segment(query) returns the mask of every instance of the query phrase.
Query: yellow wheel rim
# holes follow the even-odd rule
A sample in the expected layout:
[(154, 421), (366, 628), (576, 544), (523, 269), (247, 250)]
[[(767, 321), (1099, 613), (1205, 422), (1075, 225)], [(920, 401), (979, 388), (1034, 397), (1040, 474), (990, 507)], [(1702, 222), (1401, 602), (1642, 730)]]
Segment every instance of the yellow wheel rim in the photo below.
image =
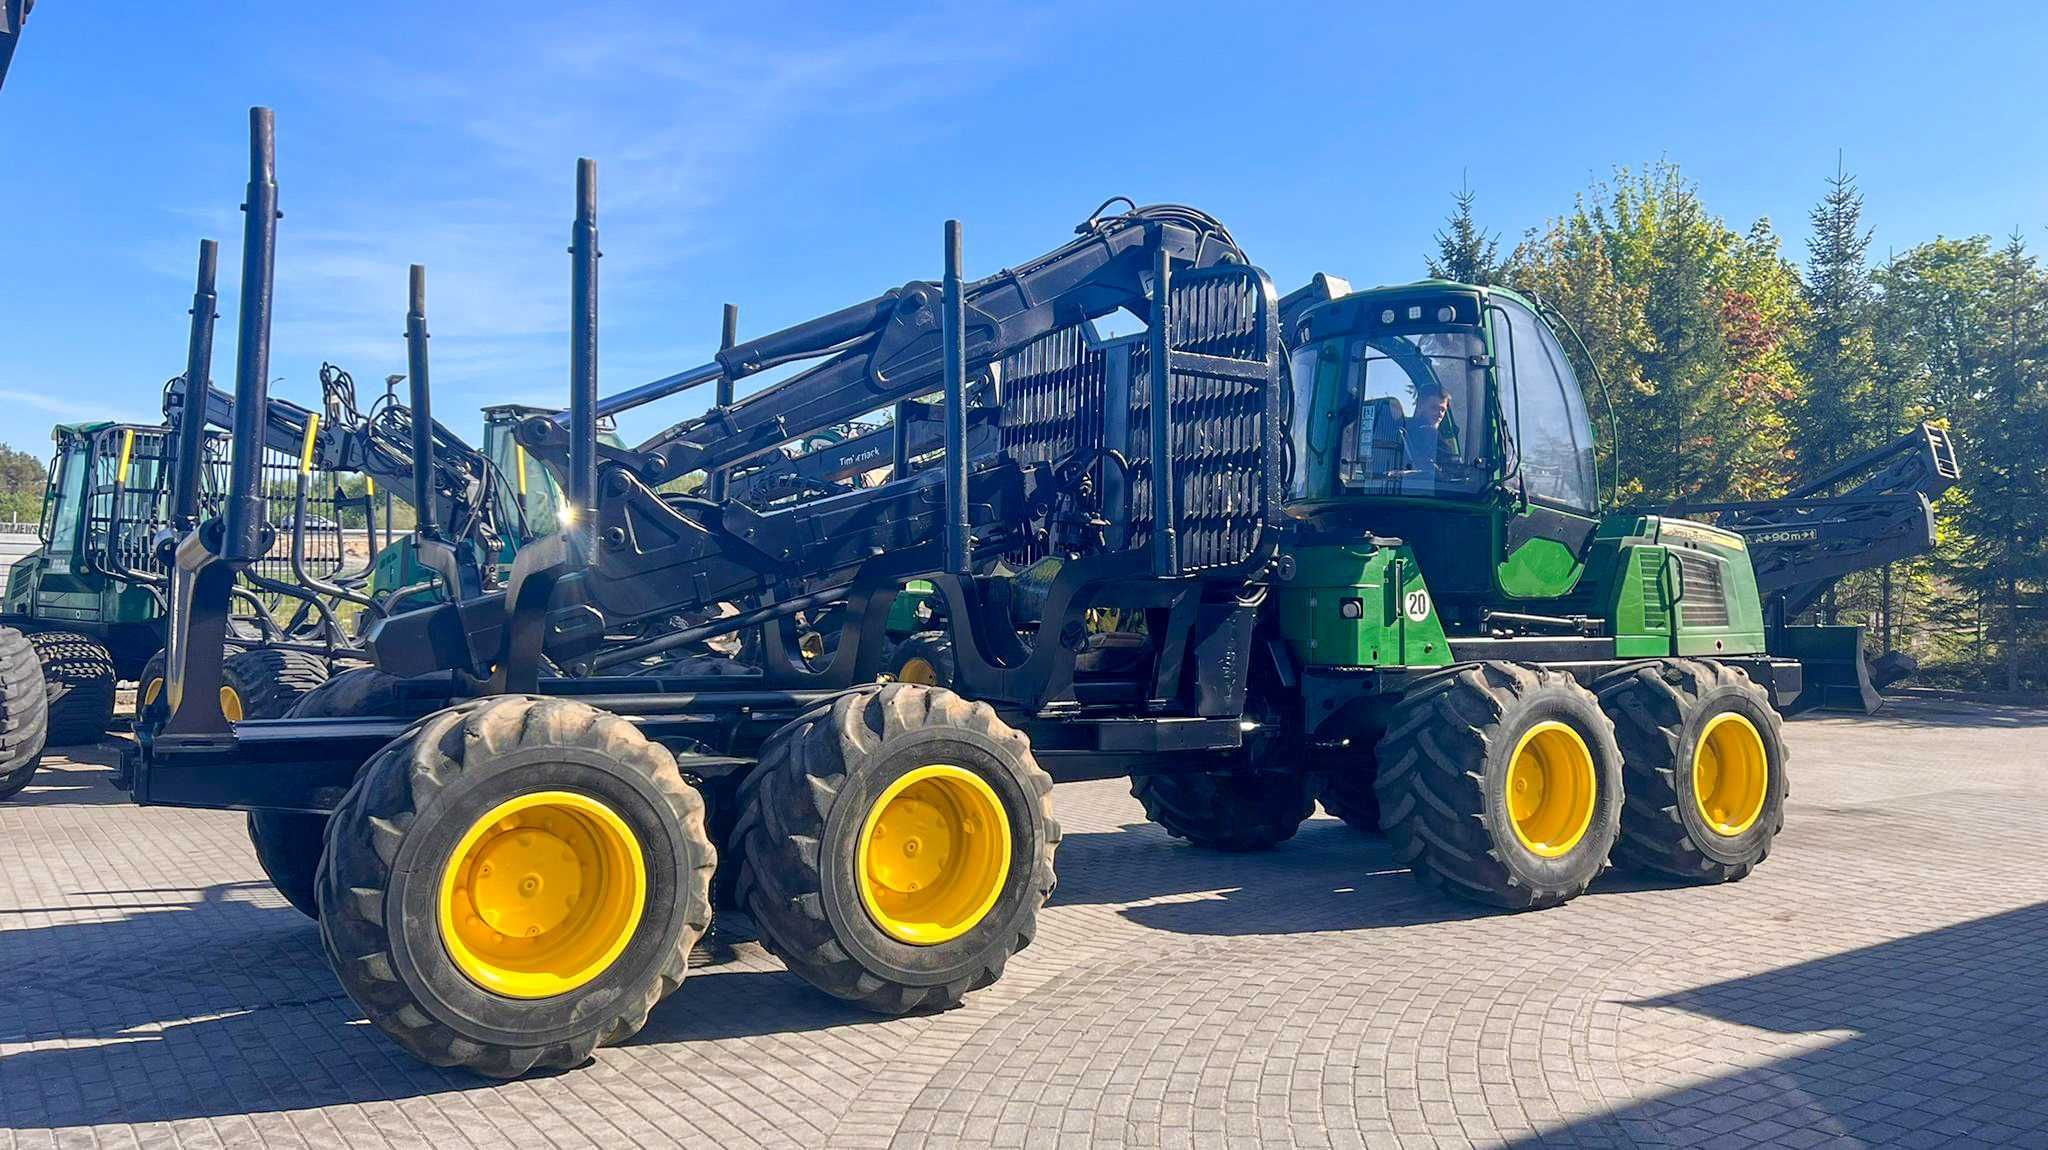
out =
[(858, 881), (863, 905), (876, 926), (893, 939), (915, 945), (934, 945), (964, 935), (987, 915), (1004, 889), (1011, 857), (1010, 826), (999, 798), (984, 778), (956, 766), (937, 764), (916, 768), (895, 780), (870, 808), (857, 843)]
[(1769, 776), (1768, 758), (1761, 735), (1751, 721), (1739, 713), (1724, 712), (1712, 718), (1702, 732), (1693, 754), (1692, 777), (1695, 802), (1703, 819), (1714, 833), (1731, 838), (1747, 831), (1761, 816), (1768, 792)]
[(450, 856), (442, 878), (439, 905), (440, 931), (449, 957), (463, 974), (485, 989), (512, 998), (537, 999), (572, 991), (598, 977), (619, 957), (635, 933), (645, 909), (649, 879), (639, 838), (611, 807), (585, 794), (547, 790), (518, 796), (494, 807), (471, 826)]
[(1571, 851), (1584, 837), (1592, 821), (1598, 793), (1596, 772), (1591, 752), (1580, 733), (1564, 722), (1547, 721), (1536, 724), (1520, 738), (1509, 764), (1507, 801), (1513, 832), (1524, 847), (1541, 857), (1559, 857)]
[(896, 677), (898, 682), (932, 686), (940, 685), (936, 669), (930, 661), (922, 657), (912, 657), (904, 662)]

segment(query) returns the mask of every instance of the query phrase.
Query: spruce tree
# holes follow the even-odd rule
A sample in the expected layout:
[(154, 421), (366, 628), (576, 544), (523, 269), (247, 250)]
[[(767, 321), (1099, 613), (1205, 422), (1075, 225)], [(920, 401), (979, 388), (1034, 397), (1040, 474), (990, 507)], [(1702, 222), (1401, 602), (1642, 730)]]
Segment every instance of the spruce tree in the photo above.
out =
[(1445, 229), (1436, 232), (1437, 254), (1427, 258), (1428, 272), (1433, 277), (1477, 285), (1491, 285), (1501, 281), (1504, 266), (1498, 255), (1498, 235), (1484, 232), (1476, 222), (1473, 210), (1476, 194), (1461, 180), (1461, 189), (1455, 196), (1455, 209), (1447, 219)]

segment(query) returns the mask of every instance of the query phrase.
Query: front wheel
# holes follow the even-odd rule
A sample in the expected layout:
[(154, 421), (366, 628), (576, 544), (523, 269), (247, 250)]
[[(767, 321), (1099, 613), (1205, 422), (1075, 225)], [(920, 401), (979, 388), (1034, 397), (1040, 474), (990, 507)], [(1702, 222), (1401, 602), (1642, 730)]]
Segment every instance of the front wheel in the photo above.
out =
[(0, 627), (0, 799), (11, 797), (29, 785), (37, 771), (47, 737), (48, 695), (36, 650), (27, 637), (13, 628)]
[(1621, 758), (1611, 724), (1594, 695), (1566, 673), (1506, 663), (1481, 663), (1435, 675), (1409, 689), (1394, 709), (1387, 732), (1378, 743), (1376, 791), (1393, 851), (1425, 885), (1472, 900), (1515, 910), (1558, 905), (1582, 893), (1604, 868), (1616, 837), (1622, 800)]
[(772, 736), (740, 791), (741, 817), (734, 836), (743, 857), (735, 896), (759, 927), (763, 943), (797, 974), (829, 993), (884, 1014), (950, 1006), (999, 978), (1008, 959), (1034, 938), (1038, 911), (1054, 886), (1053, 855), (1061, 833), (1050, 809), (1051, 778), (1035, 763), (1026, 737), (1005, 724), (991, 708), (936, 687), (896, 683), (854, 689), (794, 720)]
[(113, 659), (104, 645), (84, 635), (66, 632), (40, 632), (28, 636), (41, 665), (48, 692), (48, 745), (56, 746), (93, 744), (104, 737), (112, 721), (116, 688)]
[(568, 700), (500, 696), (434, 713), (372, 758), (334, 814), (317, 888), (322, 937), (336, 976), (371, 1021), (405, 1049), (429, 1063), (510, 1078), (535, 1067), (568, 1068), (641, 1029), (653, 1005), (683, 981), (688, 953), (709, 924), (709, 882), (715, 862), (699, 794), (682, 780), (672, 755), (619, 716)]

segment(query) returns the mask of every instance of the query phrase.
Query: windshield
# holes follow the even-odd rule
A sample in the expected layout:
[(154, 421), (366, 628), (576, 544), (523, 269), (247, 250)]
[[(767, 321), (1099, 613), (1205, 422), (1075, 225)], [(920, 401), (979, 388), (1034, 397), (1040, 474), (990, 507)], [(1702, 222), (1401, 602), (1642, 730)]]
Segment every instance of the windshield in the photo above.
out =
[(1374, 494), (1476, 496), (1488, 490), (1492, 472), (1485, 343), (1477, 331), (1467, 330), (1374, 336), (1348, 336), (1306, 345), (1293, 354), (1291, 368), (1294, 404), (1291, 432), (1294, 455), (1289, 494), (1295, 500)]
[(53, 505), (50, 510), (46, 539), (51, 556), (68, 556), (74, 551), (85, 500), (85, 486), (88, 470), (85, 461), (83, 444), (74, 442), (65, 446), (58, 460), (58, 474), (52, 485)]

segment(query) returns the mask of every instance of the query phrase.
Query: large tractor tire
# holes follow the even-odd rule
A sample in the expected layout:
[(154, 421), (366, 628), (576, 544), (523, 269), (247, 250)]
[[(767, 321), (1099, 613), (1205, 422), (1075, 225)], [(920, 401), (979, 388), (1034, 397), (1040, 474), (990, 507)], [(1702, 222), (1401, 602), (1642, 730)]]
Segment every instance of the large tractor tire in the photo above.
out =
[(1142, 775), (1132, 778), (1131, 793), (1140, 801), (1149, 820), (1198, 847), (1230, 852), (1266, 850), (1295, 836), (1300, 824), (1313, 813), (1316, 797), (1313, 777), (1301, 771), (1220, 770)]
[(1740, 670), (1709, 660), (1671, 659), (1633, 666), (1605, 677), (1595, 685), (1602, 705), (1615, 724), (1624, 765), (1626, 798), (1615, 859), (1667, 876), (1706, 883), (1740, 880), (1768, 856), (1775, 834), (1781, 830), (1788, 782), (1781, 721), (1765, 690)]
[(1433, 676), (1410, 688), (1392, 713), (1389, 729), (1378, 744), (1376, 790), (1396, 859), (1409, 866), (1426, 887), (1511, 910), (1559, 905), (1583, 892), (1604, 868), (1617, 833), (1622, 801), (1621, 759), (1612, 725), (1595, 696), (1566, 673), (1506, 663), (1481, 663)]
[(409, 1052), (436, 1066), (461, 1066), (496, 1078), (581, 1064), (597, 1046), (622, 1041), (643, 1027), (651, 1007), (683, 981), (688, 954), (710, 922), (709, 885), (715, 861), (700, 796), (680, 777), (672, 754), (616, 715), (571, 700), (500, 696), (436, 712), (373, 757), (333, 816), (318, 892), (322, 938), (339, 981), (370, 1020)]
[[(319, 814), (260, 810), (247, 814), (247, 831), (257, 859), (276, 890), (296, 909), (310, 918), (318, 919), (316, 883), (318, 865), (324, 853), (329, 818)], [(312, 718), (358, 715), (395, 715), (407, 718), (419, 717), (416, 709), (407, 708), (398, 692), (402, 680), (365, 668), (348, 670), (305, 689), (280, 710), (272, 710), (290, 691), (249, 692), (245, 697), (264, 710), (248, 713), (248, 718)], [(251, 651), (228, 660), (230, 665), (265, 652)], [(161, 687), (161, 666), (159, 662), (157, 686)], [(288, 668), (303, 677), (303, 668)]]
[[(1377, 768), (1369, 745), (1362, 750), (1350, 748), (1342, 752), (1325, 752), (1324, 756), (1329, 768), (1321, 774), (1317, 797), (1324, 809), (1356, 830), (1373, 835), (1381, 834), (1381, 811), (1376, 786)], [(1339, 763), (1327, 761), (1338, 754), (1349, 760)]]
[(10, 798), (30, 784), (38, 768), (47, 737), (49, 699), (37, 652), (27, 637), (13, 628), (0, 627), (0, 799)]
[(884, 1014), (945, 1007), (998, 980), (1009, 957), (1032, 942), (1039, 909), (1054, 888), (1053, 857), (1061, 832), (1050, 810), (1051, 778), (1036, 764), (1026, 738), (1000, 721), (993, 709), (931, 686), (893, 683), (856, 688), (794, 720), (772, 736), (741, 789), (739, 902), (755, 921), (765, 945), (801, 977), (830, 994)]
[(951, 637), (944, 631), (924, 631), (913, 634), (895, 646), (888, 659), (894, 680), (905, 683), (951, 688), (955, 683), (956, 666)]
[(142, 670), (135, 693), (133, 719), (140, 720), (149, 707), (161, 696), (166, 678), (167, 654), (160, 649), (149, 657)]
[(328, 680), (329, 670), (325, 660), (306, 652), (256, 648), (233, 654), (224, 661), (222, 673), (223, 686), (232, 693), (233, 702), (225, 707), (232, 722), (242, 719), (270, 719), (284, 716), (302, 697)]
[(66, 632), (40, 632), (27, 636), (36, 652), (48, 690), (48, 744), (56, 747), (96, 743), (105, 736), (113, 718), (116, 687), (114, 663), (106, 647), (84, 635)]

